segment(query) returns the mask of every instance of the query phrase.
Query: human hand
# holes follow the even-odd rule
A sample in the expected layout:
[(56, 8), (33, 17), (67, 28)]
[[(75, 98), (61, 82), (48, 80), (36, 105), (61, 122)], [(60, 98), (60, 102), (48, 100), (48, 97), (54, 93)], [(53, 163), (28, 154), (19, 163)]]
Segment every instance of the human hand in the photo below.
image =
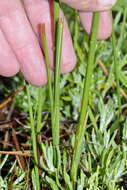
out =
[[(38, 25), (41, 23), (45, 23), (46, 29), (47, 41), (49, 52), (49, 56), (52, 69), (53, 67), (53, 49), (51, 29), (50, 11), (49, 4), (48, 0), (0, 0), (0, 75), (7, 76), (12, 76), (16, 74), (20, 70), (23, 74), (27, 81), (34, 85), (44, 85), (47, 81), (47, 75), (44, 60), (40, 46), (39, 38), (38, 33)], [(108, 11), (114, 4), (117, 0), (61, 0), (70, 6), (79, 10), (80, 12), (81, 21), (86, 31), (90, 33), (91, 24), (93, 11), (102, 11), (100, 19), (100, 24), (98, 36), (98, 39), (104, 39), (110, 36), (112, 27), (112, 20), (110, 12)], [(76, 58), (73, 47), (71, 38), (66, 21), (65, 20), (63, 38), (62, 59), (61, 72), (64, 73), (70, 72), (74, 67), (76, 63)], [(64, 17), (62, 11), (60, 11), (61, 17)]]

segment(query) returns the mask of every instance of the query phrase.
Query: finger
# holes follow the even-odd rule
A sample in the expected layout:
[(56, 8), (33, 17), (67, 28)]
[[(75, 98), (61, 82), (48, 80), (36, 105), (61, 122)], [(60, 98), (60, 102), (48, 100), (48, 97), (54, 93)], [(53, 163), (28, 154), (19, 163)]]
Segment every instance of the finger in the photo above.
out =
[(14, 51), (20, 63), (21, 70), (27, 80), (28, 81), (34, 85), (41, 85), (46, 83), (46, 71), (43, 58), (40, 47), (38, 43), (38, 41), (29, 23), (25, 14), (25, 12), (19, 0), (3, 0), (5, 1), (0, 1), (0, 26), (5, 34), (7, 39)]
[(15, 75), (19, 70), (19, 65), (17, 60), (14, 54), (6, 40), (1, 30), (0, 31), (0, 75), (8, 77)]
[[(110, 11), (104, 11), (106, 12), (101, 12), (100, 21), (98, 35), (97, 39), (99, 40), (103, 40), (108, 38), (109, 37), (110, 37), (112, 30), (112, 15)], [(80, 12), (80, 14), (81, 22), (86, 32), (89, 34), (91, 33), (91, 29), (92, 23), (93, 13), (89, 12)]]
[[(35, 32), (38, 34), (38, 25), (42, 23), (45, 23), (46, 30), (47, 42), (49, 53), (50, 62), (52, 67), (53, 67), (53, 43), (51, 31), (51, 20), (50, 9), (49, 4), (47, 0), (24, 0), (24, 4), (29, 18)], [(63, 37), (62, 58), (61, 72), (64, 73), (70, 72), (74, 67), (76, 63), (76, 58), (73, 47), (71, 37), (69, 32), (68, 27), (62, 12), (60, 12), (60, 18), (61, 16), (64, 20), (64, 28)]]
[(111, 9), (114, 4), (115, 4), (117, 0), (60, 0), (73, 8), (77, 9), (81, 11), (86, 11), (90, 12), (93, 11), (91, 12), (96, 11), (103, 11)]

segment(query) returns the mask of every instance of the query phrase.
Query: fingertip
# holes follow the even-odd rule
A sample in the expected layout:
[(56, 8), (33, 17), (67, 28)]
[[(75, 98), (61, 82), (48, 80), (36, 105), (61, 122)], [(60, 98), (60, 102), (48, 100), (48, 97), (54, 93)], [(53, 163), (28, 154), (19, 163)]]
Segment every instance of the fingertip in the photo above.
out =
[(32, 74), (32, 76), (29, 72), (29, 74), (27, 73), (26, 75), (22, 69), (21, 71), (23, 74), (28, 83), (29, 83), (34, 86), (43, 86), (47, 84), (47, 75), (45, 71), (44, 70), (42, 71), (38, 71)]
[(97, 39), (100, 40), (104, 40), (108, 39), (111, 35), (112, 31), (112, 16), (111, 11), (105, 11), (101, 13), (100, 19), (99, 30)]
[(112, 26), (109, 27), (111, 28), (107, 31), (103, 30), (103, 29), (98, 33), (97, 40), (106, 40), (111, 37), (112, 31)]
[(74, 52), (73, 51), (73, 55), (72, 53), (70, 58), (69, 60), (66, 56), (65, 59), (62, 60), (61, 69), (61, 73), (64, 74), (68, 73), (72, 71), (73, 71), (74, 67), (75, 68), (77, 60), (76, 61), (76, 56)]
[(29, 44), (18, 52), (18, 57), (20, 57), (20, 63), (21, 71), (23, 74), (26, 80), (30, 83), (35, 86), (41, 86), (46, 84), (47, 82), (47, 74), (45, 65), (43, 56), (40, 48), (36, 42), (35, 43)]
[(25, 77), (28, 83), (29, 83), (34, 86), (45, 86), (47, 83), (47, 77), (45, 76), (39, 75), (41, 76), (35, 75), (34, 74), (33, 78), (31, 78)]
[(28, 83), (29, 83), (34, 86), (43, 86), (47, 84), (47, 74), (45, 68), (41, 67), (43, 68), (40, 68), (40, 70), (36, 70), (33, 72), (34, 71), (29, 72), (25, 72), (22, 68), (21, 71), (23, 74)]
[[(100, 40), (105, 40), (111, 36), (112, 30), (112, 16), (111, 11), (103, 11), (105, 12), (101, 12), (100, 15), (100, 19), (98, 32), (97, 39)], [(92, 22), (93, 14), (92, 12), (80, 12), (80, 14), (81, 22), (86, 32), (90, 35), (92, 26)]]
[(14, 76), (19, 72), (20, 68), (18, 64), (17, 63), (14, 67), (12, 62), (12, 67), (7, 69), (6, 72), (5, 76), (8, 77), (10, 77)]
[(17, 74), (18, 73), (20, 68), (19, 69), (19, 65), (17, 61), (17, 60), (14, 59), (14, 57), (9, 57), (11, 58), (4, 56), (6, 57), (2, 56), (0, 58), (1, 61), (0, 66), (1, 70), (0, 68), (0, 75), (7, 77), (11, 77)]

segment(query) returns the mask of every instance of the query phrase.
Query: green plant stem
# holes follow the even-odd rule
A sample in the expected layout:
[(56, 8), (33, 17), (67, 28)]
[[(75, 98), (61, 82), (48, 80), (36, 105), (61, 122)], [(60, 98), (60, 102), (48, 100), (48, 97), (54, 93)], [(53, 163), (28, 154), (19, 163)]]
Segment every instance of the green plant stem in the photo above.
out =
[(42, 107), (44, 102), (43, 101), (43, 87), (41, 86), (42, 87), (38, 87), (38, 105), (37, 109), (38, 107), (37, 112), (37, 134), (39, 134), (42, 128), (41, 126), (42, 116)]
[(29, 89), (29, 87), (30, 86), (26, 85), (27, 94), (28, 98), (29, 111), (30, 117), (31, 127), (31, 131), (32, 135), (31, 133), (32, 143), (33, 151), (35, 163), (35, 168), (34, 166), (35, 171), (36, 181), (36, 187), (37, 189), (35, 190), (40, 190), (40, 186), (39, 175), (38, 162), (37, 147), (37, 142), (35, 129), (34, 122), (33, 111), (31, 101), (32, 103)]
[(42, 41), (43, 47), (45, 58), (46, 67), (47, 71), (48, 85), (49, 93), (50, 101), (51, 113), (51, 117), (53, 117), (53, 90), (52, 85), (51, 72), (50, 68), (49, 55), (47, 44), (47, 40), (45, 28), (45, 26), (43, 23), (42, 28)]
[(58, 27), (56, 26), (58, 22), (59, 18), (59, 12), (60, 8), (59, 3), (60, 5), (59, 0), (54, 0), (54, 21), (55, 29)]
[(59, 144), (59, 136), (60, 128), (59, 130), (60, 110), (60, 65), (61, 61), (62, 47), (63, 31), (63, 21), (61, 20), (58, 21), (57, 29), (56, 44), (55, 61), (55, 65), (54, 82), (54, 106), (53, 111), (54, 109), (53, 127), (53, 144), (54, 146), (58, 146)]
[(74, 151), (72, 161), (71, 173), (71, 177), (74, 183), (76, 181), (77, 175), (77, 171), (80, 159), (81, 154), (81, 150), (83, 141), (84, 134), (86, 126), (86, 119), (87, 111), (89, 96), (90, 89), (91, 83), (92, 73), (93, 75), (94, 62), (95, 56), (97, 36), (99, 21), (99, 13), (94, 13), (92, 28), (92, 31), (90, 45), (90, 49), (88, 57), (88, 61), (86, 73), (86, 77), (84, 81), (83, 97), (82, 98), (81, 112), (78, 125), (76, 131), (76, 136), (75, 140)]
[(79, 11), (75, 10), (75, 18), (74, 31), (74, 48), (76, 49), (77, 48), (78, 36), (78, 27), (79, 29), (78, 22), (78, 12)]
[(51, 111), (52, 129), (53, 143), (54, 146), (58, 146), (59, 144), (59, 118), (60, 112), (59, 114), (60, 107), (59, 103), (60, 89), (60, 65), (61, 59), (62, 47), (63, 29), (63, 23), (60, 19), (60, 21), (58, 21), (57, 26), (56, 45), (55, 60), (54, 83), (54, 94), (53, 96), (53, 92), (51, 80), (51, 76), (49, 60), (47, 44), (45, 28), (44, 24), (42, 30), (42, 38), (43, 46), (45, 57), (46, 66), (47, 70), (48, 80), (49, 93), (50, 97)]

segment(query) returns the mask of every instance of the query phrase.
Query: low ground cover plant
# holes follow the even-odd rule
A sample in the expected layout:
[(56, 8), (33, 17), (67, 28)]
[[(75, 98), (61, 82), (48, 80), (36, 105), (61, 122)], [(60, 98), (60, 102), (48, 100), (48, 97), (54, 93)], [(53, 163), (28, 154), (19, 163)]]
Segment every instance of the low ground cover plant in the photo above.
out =
[[(126, 118), (127, 112), (127, 107), (126, 103), (127, 97), (126, 91), (127, 85), (126, 67), (127, 63), (127, 47), (126, 43), (127, 33), (127, 0), (119, 1), (113, 9), (114, 24), (113, 22), (113, 30), (111, 38), (105, 41), (97, 41), (97, 36), (99, 20), (99, 13), (94, 13), (92, 28), (92, 32), (90, 37), (85, 33), (80, 24), (78, 13), (64, 5), (60, 5), (56, 1), (53, 7), (55, 11), (54, 17), (55, 23), (55, 44), (54, 74), (51, 73), (49, 66), (48, 50), (44, 23), (40, 27), (43, 48), (47, 70), (48, 80), (47, 86), (41, 87), (34, 87), (25, 83), (21, 76), (13, 78), (13, 88), (18, 90), (10, 96), (2, 101), (0, 105), (1, 111), (0, 132), (0, 189), (17, 190), (32, 189), (39, 190), (43, 189), (46, 190), (50, 189), (57, 190), (100, 190), (120, 190), (127, 189), (127, 122)], [(68, 20), (78, 61), (78, 65), (72, 73), (61, 76), (60, 69), (62, 47), (63, 29), (64, 25), (63, 21), (59, 16), (59, 6), (63, 6), (62, 7)], [(2, 94), (6, 97), (10, 92), (9, 88), (1, 83)], [(6, 79), (2, 79), (5, 85)]]

